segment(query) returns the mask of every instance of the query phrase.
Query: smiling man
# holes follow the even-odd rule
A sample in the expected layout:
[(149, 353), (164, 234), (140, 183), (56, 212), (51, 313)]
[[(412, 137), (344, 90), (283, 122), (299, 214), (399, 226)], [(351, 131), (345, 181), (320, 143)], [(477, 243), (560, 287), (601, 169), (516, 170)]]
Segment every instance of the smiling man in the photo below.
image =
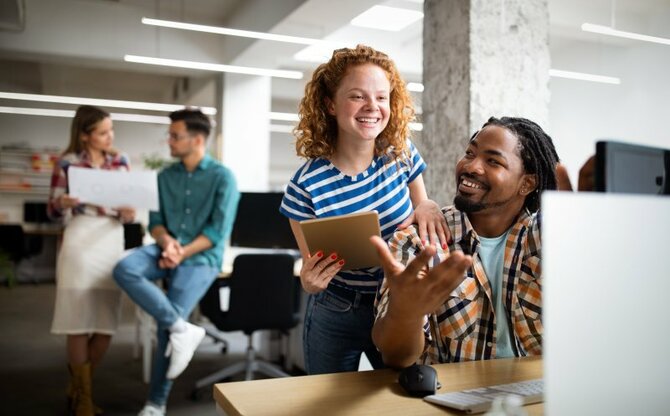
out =
[(442, 209), (454, 240), (447, 249), (422, 246), (415, 226), (396, 232), (387, 245), (379, 239), (373, 240), (381, 257), (385, 275), (376, 309), (376, 320), (373, 330), (373, 339), (387, 365), (400, 368), (419, 362), (428, 364), (433, 363), (538, 355), (542, 353), (541, 288), (540, 192), (557, 188), (558, 157), (551, 138), (536, 124), (526, 118), (491, 118), (471, 139), (463, 156), (456, 167), (457, 194), (453, 205)]

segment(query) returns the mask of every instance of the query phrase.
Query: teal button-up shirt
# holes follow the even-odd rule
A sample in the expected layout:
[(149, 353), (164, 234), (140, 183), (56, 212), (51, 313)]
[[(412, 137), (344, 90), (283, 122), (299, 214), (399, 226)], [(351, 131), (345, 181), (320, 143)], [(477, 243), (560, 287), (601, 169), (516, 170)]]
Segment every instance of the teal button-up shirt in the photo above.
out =
[(190, 244), (198, 235), (203, 235), (210, 240), (213, 246), (209, 249), (195, 254), (181, 263), (187, 265), (207, 265), (220, 269), (222, 264), (224, 244), (231, 232), (240, 196), (234, 176), (231, 171), (206, 154), (193, 172), (188, 172), (182, 162), (177, 162), (165, 168), (158, 176), (158, 186), (160, 207), (158, 212), (151, 211), (149, 215), (149, 231), (159, 225), (164, 226), (170, 234), (183, 245)]

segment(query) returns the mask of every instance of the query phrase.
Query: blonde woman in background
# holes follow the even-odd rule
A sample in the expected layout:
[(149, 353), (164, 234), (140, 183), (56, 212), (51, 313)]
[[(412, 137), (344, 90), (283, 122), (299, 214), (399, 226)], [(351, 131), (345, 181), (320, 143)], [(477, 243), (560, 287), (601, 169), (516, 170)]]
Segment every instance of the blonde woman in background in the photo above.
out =
[(70, 167), (128, 171), (129, 165), (127, 157), (121, 155), (112, 147), (114, 135), (110, 114), (94, 106), (81, 106), (77, 110), (71, 125), (70, 143), (54, 167), (47, 213), (51, 218), (64, 221), (66, 225), (60, 250), (57, 260), (56, 277), (57, 288), (54, 315), (51, 333), (67, 335), (67, 360), (71, 378), (66, 392), (71, 413), (77, 416), (89, 416), (102, 412), (93, 405), (91, 383), (92, 370), (99, 365), (110, 344), (112, 335), (116, 332), (120, 314), (121, 291), (112, 279), (112, 269), (121, 256), (124, 249), (124, 235), (122, 223), (134, 221), (135, 211), (127, 207), (114, 209), (82, 203), (76, 198), (70, 196), (68, 189), (68, 175)]

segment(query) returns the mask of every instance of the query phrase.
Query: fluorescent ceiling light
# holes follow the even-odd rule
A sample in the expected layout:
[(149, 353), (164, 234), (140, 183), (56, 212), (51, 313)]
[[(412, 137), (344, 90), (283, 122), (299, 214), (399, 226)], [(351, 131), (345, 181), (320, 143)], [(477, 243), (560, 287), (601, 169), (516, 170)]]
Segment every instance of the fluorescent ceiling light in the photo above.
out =
[(284, 133), (291, 134), (293, 131), (294, 126), (289, 125), (271, 124), (270, 125), (270, 130), (271, 132)]
[[(72, 118), (75, 114), (75, 110), (62, 110), (54, 109), (34, 108), (10, 107), (0, 106), (0, 113), (8, 114), (29, 115), (44, 116), (68, 118)], [(122, 113), (110, 113), (112, 120), (117, 121), (139, 122), (157, 124), (170, 124), (170, 118), (163, 116), (158, 116), (134, 114)]]
[(650, 42), (668, 45), (670, 45), (670, 39), (659, 37), (618, 30), (610, 27), (588, 23), (584, 23), (581, 27), (583, 31), (607, 35), (630, 39)]
[(208, 63), (180, 60), (159, 58), (131, 55), (124, 55), (124, 61), (153, 65), (194, 69), (204, 70), (218, 72), (225, 72), (252, 75), (266, 76), (293, 79), (302, 79), (303, 75), (301, 71), (278, 70), (252, 67), (248, 67)]
[(298, 114), (293, 113), (275, 112), (270, 112), (268, 117), (272, 120), (285, 121), (299, 121), (299, 117)]
[(155, 19), (143, 17), (141, 21), (143, 24), (162, 27), (179, 29), (226, 35), (266, 40), (289, 43), (302, 44), (309, 45), (318, 43), (323, 41), (317, 39), (274, 34), (263, 32), (259, 32), (204, 25), (194, 24)]
[(423, 84), (419, 83), (412, 82), (408, 82), (406, 86), (409, 91), (414, 92), (422, 92), (424, 91), (424, 87)]
[(334, 46), (325, 44), (319, 44), (315, 45), (311, 45), (299, 51), (293, 55), (293, 59), (300, 61), (316, 63), (324, 63), (328, 61), (332, 56), (334, 49), (337, 49)]
[(72, 118), (75, 114), (75, 110), (40, 109), (42, 108), (32, 108), (10, 107), (0, 106), (0, 113), (8, 114), (29, 115), (60, 117)]
[(413, 23), (423, 18), (423, 13), (419, 11), (376, 5), (352, 19), (350, 23), (355, 26), (378, 29), (388, 31), (399, 31)]
[[(549, 75), (554, 77), (574, 79), (580, 80), (614, 84), (621, 84), (620, 79), (616, 77), (597, 75), (578, 72), (567, 71), (552, 69), (550, 68)], [(424, 84), (408, 82), (407, 85), (407, 90), (415, 92), (424, 92)], [(421, 114), (421, 110), (417, 108), (416, 112)]]
[(553, 69), (549, 69), (549, 75), (553, 77), (565, 78), (578, 80), (598, 82), (602, 83), (615, 84), (617, 85), (621, 83), (620, 79), (616, 77), (597, 75), (579, 72), (568, 71)]
[(423, 125), (422, 123), (412, 122), (408, 124), (410, 125), (409, 126), (410, 130), (417, 131), (422, 131), (423, 129)]
[[(0, 99), (9, 99), (18, 100), (80, 105), (90, 105), (104, 107), (157, 111), (171, 112), (188, 107), (183, 105), (154, 103), (131, 101), (90, 98), (79, 97), (16, 93), (6, 92), (0, 92)], [(210, 107), (198, 107), (206, 114), (214, 116), (217, 112), (216, 108)]]
[(163, 124), (168, 125), (172, 123), (169, 117), (165, 116), (144, 115), (140, 114), (115, 113), (111, 113), (111, 117), (113, 121), (118, 121), (139, 122), (157, 124)]

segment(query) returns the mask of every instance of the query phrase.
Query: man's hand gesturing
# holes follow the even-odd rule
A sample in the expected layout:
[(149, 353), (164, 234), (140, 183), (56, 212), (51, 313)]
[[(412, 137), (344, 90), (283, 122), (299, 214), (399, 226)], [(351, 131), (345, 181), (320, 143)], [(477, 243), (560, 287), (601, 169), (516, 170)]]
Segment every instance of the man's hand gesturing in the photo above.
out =
[(428, 271), (428, 265), (432, 257), (436, 254), (435, 246), (428, 246), (405, 267), (394, 259), (386, 243), (380, 237), (374, 236), (370, 240), (376, 247), (387, 281), (390, 295), (387, 316), (399, 319), (422, 319), (424, 315), (430, 314), (444, 304), (450, 293), (463, 281), (465, 272), (472, 263), (472, 258), (459, 251), (452, 252), (448, 258)]

